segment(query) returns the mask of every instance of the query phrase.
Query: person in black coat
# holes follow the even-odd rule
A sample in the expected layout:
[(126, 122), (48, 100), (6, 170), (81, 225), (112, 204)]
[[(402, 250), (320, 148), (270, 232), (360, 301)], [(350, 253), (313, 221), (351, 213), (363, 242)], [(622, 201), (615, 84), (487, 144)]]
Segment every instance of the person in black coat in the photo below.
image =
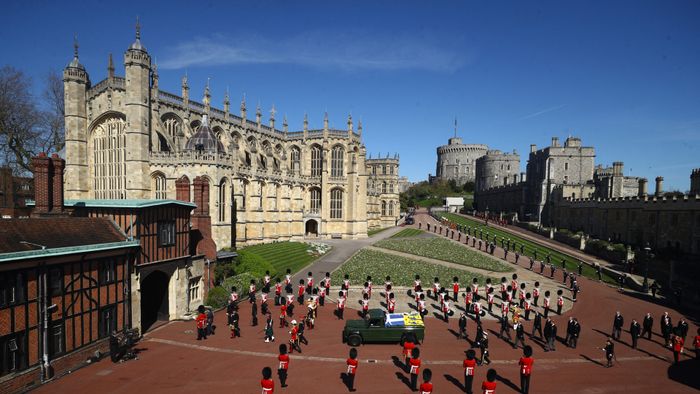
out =
[(512, 339), (510, 333), (510, 325), (507, 318), (505, 316), (501, 318), (500, 325), (499, 337), (503, 339), (504, 337), (504, 332), (507, 337), (508, 337), (508, 341), (509, 343)]
[(539, 337), (543, 339), (542, 324), (542, 315), (538, 312), (536, 312), (534, 319), (532, 333), (531, 337), (535, 337), (535, 332), (539, 332)]
[(564, 342), (566, 346), (569, 346), (571, 337), (572, 335), (572, 331), (574, 323), (574, 318), (570, 317), (568, 322), (567, 323), (566, 336)]
[(517, 348), (519, 343), (521, 343), (524, 347), (525, 345), (525, 340), (524, 329), (522, 321), (519, 321), (521, 322), (516, 323), (515, 330), (516, 335), (515, 336), (515, 341), (513, 345), (514, 350), (515, 349)]
[(665, 347), (670, 345), (672, 326), (672, 322), (668, 312), (664, 312), (660, 320), (660, 326), (662, 334), (665, 341)]
[(639, 323), (635, 320), (633, 319), (629, 329), (632, 340), (632, 348), (635, 349), (637, 348), (637, 342), (639, 337), (641, 333), (641, 327)]
[(688, 333), (689, 327), (687, 322), (681, 316), (681, 318), (678, 323), (676, 329), (677, 333), (683, 340), (685, 342)]
[(648, 340), (651, 340), (652, 331), (653, 323), (654, 320), (650, 313), (647, 313), (643, 320), (642, 327), (642, 332), (640, 336), (644, 337), (646, 333), (646, 335)]
[(557, 328), (554, 322), (549, 318), (548, 318), (544, 328), (544, 336), (546, 341), (545, 346), (545, 351), (555, 351), (555, 341), (557, 337)]
[(578, 339), (581, 331), (581, 327), (580, 324), (576, 318), (574, 318), (574, 321), (572, 327), (572, 331), (569, 344), (570, 347), (575, 349), (576, 348)]
[(622, 328), (624, 324), (624, 319), (620, 313), (621, 312), (617, 311), (614, 318), (613, 325), (612, 334), (612, 338), (618, 341), (619, 341), (621, 333)]

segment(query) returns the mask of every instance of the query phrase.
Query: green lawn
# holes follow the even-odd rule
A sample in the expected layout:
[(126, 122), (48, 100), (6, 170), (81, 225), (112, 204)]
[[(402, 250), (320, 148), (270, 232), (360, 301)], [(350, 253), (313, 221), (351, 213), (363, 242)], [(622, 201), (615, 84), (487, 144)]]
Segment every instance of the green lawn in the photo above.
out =
[[(559, 269), (561, 269), (561, 261), (565, 259), (565, 266), (568, 271), (572, 270), (577, 271), (577, 268), (579, 260), (536, 243), (505, 231), (495, 226), (485, 226), (482, 222), (466, 217), (450, 213), (441, 213), (440, 215), (457, 224), (470, 226), (472, 230), (477, 229), (483, 229), (484, 239), (487, 234), (498, 237), (500, 246), (500, 239), (504, 237), (516, 243), (516, 250), (519, 252), (520, 245), (524, 245), (524, 255), (529, 256), (534, 256), (534, 252), (537, 251), (537, 260), (544, 260), (547, 254), (550, 254), (552, 263)], [(585, 263), (583, 266), (583, 274), (585, 277), (597, 279), (597, 275), (594, 268)], [(603, 273), (603, 281), (615, 284), (617, 280)]]
[[(395, 286), (413, 286), (413, 280), (417, 273), (425, 283), (432, 283), (433, 278), (438, 277), (445, 283), (451, 283), (453, 277), (459, 277), (463, 284), (477, 277), (480, 283), (485, 283), (486, 277), (466, 270), (451, 268), (435, 264), (431, 264), (399, 256), (392, 255), (373, 250), (362, 249), (332, 273), (332, 283), (341, 284), (345, 274), (350, 276), (351, 286), (363, 283), (368, 275), (372, 277), (374, 283), (381, 284), (389, 275)], [(495, 283), (497, 278), (490, 278)]]
[(388, 229), (392, 227), (386, 227), (384, 228), (372, 229), (367, 231), (368, 238), (372, 236)]
[(406, 228), (406, 229), (400, 231), (388, 238), (414, 237), (420, 235), (424, 233), (422, 230), (410, 228)]
[(318, 256), (308, 253), (309, 245), (305, 243), (295, 242), (278, 242), (276, 243), (270, 243), (251, 246), (241, 249), (257, 255), (272, 264), (277, 271), (280, 277), (284, 276), (287, 268), (291, 269), (292, 273), (296, 273), (320, 256)]
[(467, 266), (491, 271), (504, 272), (510, 272), (515, 270), (511, 266), (496, 260), (477, 252), (456, 244), (444, 238), (434, 237), (430, 238), (393, 239), (378, 241), (374, 246), (420, 256), (432, 258)]

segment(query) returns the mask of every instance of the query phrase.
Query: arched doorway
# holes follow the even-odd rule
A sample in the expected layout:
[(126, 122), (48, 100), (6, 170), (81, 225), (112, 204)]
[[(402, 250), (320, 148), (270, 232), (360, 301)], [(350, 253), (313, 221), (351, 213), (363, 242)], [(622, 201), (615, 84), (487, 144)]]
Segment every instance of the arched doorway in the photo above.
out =
[(168, 289), (169, 279), (168, 275), (161, 271), (156, 270), (146, 276), (141, 283), (141, 318), (142, 332), (146, 332), (152, 325), (158, 321), (169, 321), (169, 310)]
[(311, 219), (306, 222), (305, 227), (305, 234), (308, 236), (312, 235), (314, 236), (318, 236), (318, 222), (315, 220)]

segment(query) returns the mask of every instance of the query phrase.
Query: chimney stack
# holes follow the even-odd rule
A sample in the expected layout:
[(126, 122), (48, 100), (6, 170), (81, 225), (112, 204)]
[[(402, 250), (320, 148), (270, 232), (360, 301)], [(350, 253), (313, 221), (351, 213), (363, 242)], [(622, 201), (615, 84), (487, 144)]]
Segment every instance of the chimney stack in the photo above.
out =
[(552, 137), (551, 144), (552, 147), (559, 147), (559, 141), (558, 137)]
[(537, 150), (537, 146), (534, 144), (530, 144), (530, 153), (534, 153)]
[(189, 179), (184, 175), (175, 181), (176, 186), (176, 199), (180, 201), (191, 202), (190, 195), (190, 186)]
[(623, 162), (613, 162), (613, 176), (623, 176), (623, 166), (624, 166)]
[(52, 166), (51, 177), (52, 175), (52, 212), (57, 213), (63, 212), (64, 201), (63, 178), (63, 174), (65, 166), (65, 160), (61, 158), (56, 154), (54, 153), (51, 158)]
[(648, 194), (647, 189), (647, 184), (648, 180), (645, 178), (640, 178), (638, 182), (639, 182), (638, 193), (639, 197), (643, 197), (647, 195)]
[(655, 178), (656, 183), (656, 187), (655, 196), (657, 197), (661, 197), (663, 192), (663, 182), (664, 178), (661, 176), (659, 176)]
[(32, 158), (32, 164), (34, 176), (35, 202), (35, 208), (34, 213), (41, 214), (48, 213), (51, 209), (51, 202), (53, 198), (52, 187), (52, 182), (50, 181), (51, 159), (47, 157), (46, 153), (42, 152), (36, 157)]

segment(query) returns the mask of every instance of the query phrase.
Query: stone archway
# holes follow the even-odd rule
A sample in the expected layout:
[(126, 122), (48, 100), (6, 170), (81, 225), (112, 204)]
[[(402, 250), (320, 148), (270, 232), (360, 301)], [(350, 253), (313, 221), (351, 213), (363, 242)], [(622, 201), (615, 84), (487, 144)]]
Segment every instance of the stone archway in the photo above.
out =
[(142, 332), (146, 332), (152, 325), (158, 321), (169, 321), (169, 301), (168, 297), (169, 287), (169, 276), (162, 271), (156, 270), (147, 275), (143, 280), (141, 284), (141, 322)]
[(315, 219), (310, 219), (306, 221), (305, 226), (305, 235), (308, 236), (318, 236), (318, 223)]

